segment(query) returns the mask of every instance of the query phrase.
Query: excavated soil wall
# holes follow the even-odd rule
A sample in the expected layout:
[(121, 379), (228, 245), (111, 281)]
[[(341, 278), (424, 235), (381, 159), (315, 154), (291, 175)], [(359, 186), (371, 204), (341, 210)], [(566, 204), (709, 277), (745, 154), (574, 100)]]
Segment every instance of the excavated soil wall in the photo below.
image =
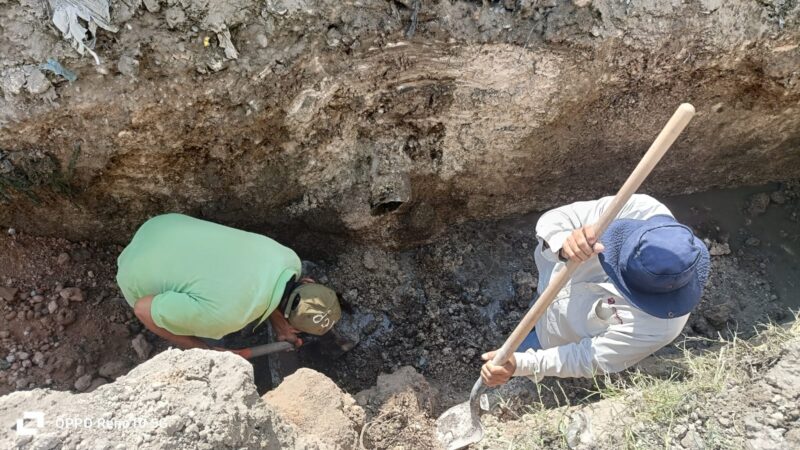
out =
[[(59, 35), (43, 2), (0, 1), (0, 91), (0, 223), (51, 236), (123, 242), (148, 215), (177, 211), (283, 237), (296, 246), (317, 250), (357, 239), (397, 246), (427, 240), (450, 224), (467, 219), (498, 218), (613, 192), (680, 102), (693, 102), (699, 114), (644, 187), (649, 192), (663, 195), (800, 177), (799, 3), (792, 1), (540, 1), (235, 0), (110, 1), (110, 21), (117, 31), (96, 30), (97, 65), (88, 53), (83, 58)], [(77, 75), (73, 83), (41, 67), (52, 58)]]

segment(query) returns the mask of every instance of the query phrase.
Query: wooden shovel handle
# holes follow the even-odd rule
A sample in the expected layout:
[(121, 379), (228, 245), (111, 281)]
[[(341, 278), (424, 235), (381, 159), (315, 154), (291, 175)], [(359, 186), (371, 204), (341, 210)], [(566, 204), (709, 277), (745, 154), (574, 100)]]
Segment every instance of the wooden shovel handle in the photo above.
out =
[[(686, 126), (693, 117), (695, 110), (691, 104), (685, 103), (680, 105), (616, 195), (610, 205), (602, 214), (599, 220), (594, 224), (597, 236), (601, 236), (608, 226), (612, 222)], [(507, 339), (501, 348), (496, 353), (492, 361), (495, 366), (504, 364), (530, 332), (540, 318), (553, 301), (558, 293), (566, 284), (581, 262), (576, 260), (569, 260), (564, 269), (560, 270), (551, 280), (548, 286)]]
[(291, 343), (283, 341), (276, 342), (252, 347), (239, 350), (239, 354), (246, 359), (249, 359), (269, 354), (281, 352), (289, 351), (294, 349), (294, 345)]

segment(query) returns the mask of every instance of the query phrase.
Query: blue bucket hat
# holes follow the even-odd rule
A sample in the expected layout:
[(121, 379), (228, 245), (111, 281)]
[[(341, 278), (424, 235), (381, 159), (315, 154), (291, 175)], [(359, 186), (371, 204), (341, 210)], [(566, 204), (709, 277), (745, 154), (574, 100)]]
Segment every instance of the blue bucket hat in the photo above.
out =
[(709, 273), (710, 260), (708, 251), (704, 243), (695, 236), (690, 229), (669, 216), (659, 215), (646, 220), (620, 219), (613, 221), (600, 239), (605, 249), (599, 256), (600, 264), (618, 290), (636, 307), (653, 316), (666, 319), (686, 315), (698, 304)]

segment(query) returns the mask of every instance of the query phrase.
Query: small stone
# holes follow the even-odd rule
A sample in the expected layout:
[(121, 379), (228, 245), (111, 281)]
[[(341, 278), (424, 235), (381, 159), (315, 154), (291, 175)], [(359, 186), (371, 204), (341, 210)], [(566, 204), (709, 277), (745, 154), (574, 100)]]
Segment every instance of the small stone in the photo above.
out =
[(178, 27), (186, 22), (186, 16), (182, 8), (176, 6), (168, 9), (165, 14), (165, 18), (169, 29), (174, 29)]
[(16, 356), (11, 354), (10, 354), (6, 356), (5, 360), (9, 363), (14, 363), (16, 360)]
[(9, 337), (10, 337), (10, 332), (6, 330), (2, 330), (1, 332), (0, 330), (0, 339), (5, 339)]
[(144, 0), (143, 2), (147, 10), (152, 13), (156, 13), (160, 11), (160, 1), (158, 0)]
[(341, 42), (342, 36), (340, 31), (335, 27), (331, 27), (328, 31), (326, 37), (326, 42), (329, 47), (337, 47)]
[(727, 255), (731, 253), (730, 247), (728, 243), (724, 243), (712, 242), (712, 243), (709, 249), (709, 254), (712, 256), (720, 256)]
[(30, 302), (34, 304), (37, 304), (42, 302), (45, 300), (44, 296), (40, 295), (36, 295), (32, 297), (31, 296)]
[(784, 204), (786, 201), (786, 197), (784, 193), (780, 191), (775, 191), (770, 194), (770, 200), (774, 203), (780, 205)]
[(30, 310), (28, 310), (25, 314), (25, 318), (28, 320), (33, 320), (35, 316), (35, 315), (34, 311)]
[(91, 385), (92, 381), (92, 376), (89, 374), (85, 374), (77, 379), (74, 384), (74, 388), (79, 391), (82, 392), (86, 391)]
[(87, 390), (87, 392), (91, 392), (98, 388), (100, 386), (107, 384), (108, 382), (109, 381), (104, 378), (100, 377), (93, 379)]
[(58, 255), (57, 260), (57, 264), (62, 265), (66, 264), (70, 261), (70, 257), (68, 253), (63, 252)]
[(81, 289), (76, 287), (66, 288), (61, 290), (59, 294), (62, 298), (66, 299), (72, 302), (80, 302), (84, 301), (84, 295)]
[(25, 352), (18, 352), (17, 355), (16, 355), (19, 360), (24, 361), (28, 359), (29, 359), (30, 356), (29, 353)]
[(57, 301), (53, 300), (49, 302), (47, 307), (50, 314), (51, 314), (55, 313), (58, 308), (58, 304)]
[(29, 93), (36, 95), (43, 94), (52, 87), (50, 82), (44, 74), (37, 68), (34, 67), (26, 70), (26, 86), (25, 86)]
[(44, 365), (45, 361), (45, 357), (43, 353), (41, 352), (36, 352), (31, 361), (39, 367), (41, 367)]
[(224, 69), (225, 67), (224, 62), (221, 60), (214, 59), (214, 60), (209, 61), (205, 64), (210, 70), (214, 72), (218, 72)]
[(71, 324), (75, 321), (76, 317), (76, 313), (69, 309), (61, 309), (57, 311), (55, 320), (59, 325), (66, 326)]
[(730, 419), (723, 417), (718, 417), (717, 420), (722, 427), (729, 428), (732, 426), (732, 422)]
[(11, 67), (0, 73), (0, 89), (6, 94), (10, 94), (17, 95), (21, 93), (21, 91), (25, 84), (25, 71), (20, 67)]
[(770, 195), (766, 193), (760, 193), (754, 195), (750, 197), (748, 206), (747, 211), (752, 216), (757, 216), (765, 213), (767, 209), (770, 202)]
[(269, 42), (265, 34), (258, 34), (256, 37), (256, 41), (258, 45), (262, 48), (267, 48), (269, 44)]
[(126, 372), (128, 368), (128, 364), (123, 361), (112, 361), (105, 364), (99, 368), (98, 373), (102, 376), (108, 378), (115, 378), (122, 374)]
[(29, 381), (25, 378), (21, 378), (16, 380), (16, 389), (19, 390), (28, 387)]
[(689, 431), (681, 440), (681, 444), (684, 448), (688, 449), (692, 449), (699, 450), (705, 448), (704, 444), (702, 439), (696, 431)]
[(12, 311), (8, 313), (4, 316), (4, 317), (6, 321), (10, 321), (16, 318), (18, 312)]
[(378, 266), (377, 262), (375, 261), (375, 257), (372, 253), (368, 251), (369, 252), (365, 252), (362, 258), (362, 262), (365, 268), (369, 270), (375, 270)]
[(136, 77), (139, 72), (139, 66), (140, 64), (138, 60), (130, 56), (126, 55), (122, 55), (117, 63), (117, 70), (122, 74), (129, 77)]
[(0, 287), (0, 299), (4, 300), (8, 302), (13, 302), (18, 291), (18, 289), (14, 288), (4, 287)]
[(747, 418), (746, 418), (744, 423), (745, 427), (746, 432), (755, 432), (761, 429), (762, 425), (757, 422), (753, 417), (749, 417)]
[(745, 241), (746, 245), (755, 247), (759, 245), (760, 245), (760, 240), (754, 237), (750, 237)]
[(131, 342), (132, 346), (140, 361), (146, 360), (149, 356), (152, 350), (152, 345), (148, 342), (143, 334), (138, 334)]
[(10, 236), (13, 236), (17, 234), (16, 230), (14, 228), (10, 228), (7, 230), (7, 234)]

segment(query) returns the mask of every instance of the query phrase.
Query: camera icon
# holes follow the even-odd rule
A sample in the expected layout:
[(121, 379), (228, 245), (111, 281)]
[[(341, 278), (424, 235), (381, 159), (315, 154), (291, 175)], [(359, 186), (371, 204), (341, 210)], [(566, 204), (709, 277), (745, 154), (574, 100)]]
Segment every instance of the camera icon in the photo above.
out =
[(44, 427), (44, 413), (40, 411), (25, 411), (22, 418), (17, 419), (16, 424), (16, 433), (20, 436), (31, 436), (37, 434), (40, 429)]

